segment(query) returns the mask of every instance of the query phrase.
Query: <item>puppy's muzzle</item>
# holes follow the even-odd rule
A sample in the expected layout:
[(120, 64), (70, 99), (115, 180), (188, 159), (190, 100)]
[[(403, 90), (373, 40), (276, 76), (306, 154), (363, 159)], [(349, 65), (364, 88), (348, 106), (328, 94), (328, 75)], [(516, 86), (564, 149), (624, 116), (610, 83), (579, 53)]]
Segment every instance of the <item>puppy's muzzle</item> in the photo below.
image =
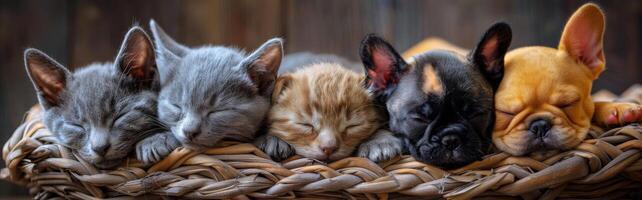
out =
[(461, 135), (465, 135), (467, 130), (464, 126), (460, 125), (452, 125), (442, 130), (440, 134), (438, 135), (442, 136), (435, 141), (436, 142), (440, 142), (443, 146), (444, 147), (449, 150), (453, 150), (457, 148), (463, 144), (463, 141)]
[(530, 133), (535, 135), (538, 138), (542, 138), (547, 137), (548, 134), (552, 127), (552, 122), (548, 119), (541, 118), (534, 120), (529, 124), (529, 128), (528, 129)]

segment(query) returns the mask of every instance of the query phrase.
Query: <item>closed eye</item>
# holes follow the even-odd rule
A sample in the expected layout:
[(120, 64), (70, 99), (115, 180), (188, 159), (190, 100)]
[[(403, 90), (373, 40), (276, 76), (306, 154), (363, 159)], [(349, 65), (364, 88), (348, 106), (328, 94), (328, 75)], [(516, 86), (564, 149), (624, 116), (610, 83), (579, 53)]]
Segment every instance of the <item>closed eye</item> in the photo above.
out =
[(313, 129), (314, 127), (312, 124), (300, 122), (297, 122), (296, 124), (303, 127), (308, 128), (309, 128)]
[(182, 111), (181, 107), (179, 105), (166, 101), (164, 102), (166, 103), (162, 103), (167, 110), (173, 113), (180, 114)]
[(303, 122), (297, 122), (296, 124), (299, 126), (303, 127), (306, 130), (303, 133), (303, 134), (308, 135), (310, 135), (314, 133), (314, 126), (312, 124)]
[(63, 126), (65, 126), (64, 130), (68, 130), (66, 131), (76, 134), (83, 134), (87, 131), (85, 129), (82, 125), (75, 123), (67, 122), (66, 124), (65, 122)]
[(415, 121), (421, 123), (430, 123), (430, 120), (425, 117), (423, 117), (419, 115), (411, 115), (410, 118)]
[(233, 111), (236, 109), (230, 108), (228, 109), (220, 109), (214, 110), (209, 112), (208, 115), (210, 115), (223, 112)]
[(469, 115), (468, 115), (470, 119), (476, 118), (482, 116), (483, 116), (487, 113), (483, 111), (477, 111), (473, 113)]
[(580, 102), (578, 101), (580, 100), (575, 100), (577, 101), (573, 101), (569, 103), (563, 103), (556, 105), (556, 107), (564, 109), (565, 108), (571, 107), (572, 106)]
[(510, 116), (515, 116), (516, 114), (514, 113), (502, 110), (496, 109), (496, 111), (502, 114)]
[(362, 124), (354, 124), (346, 126), (345, 130), (346, 128), (346, 130), (349, 129), (355, 128), (361, 125)]
[(470, 119), (471, 119), (486, 115), (490, 110), (489, 108), (479, 107), (477, 108), (468, 110), (466, 113), (469, 113), (464, 116), (466, 116)]
[(349, 125), (345, 127), (343, 132), (346, 132), (352, 129), (354, 129), (361, 126), (363, 124), (352, 124), (350, 125)]

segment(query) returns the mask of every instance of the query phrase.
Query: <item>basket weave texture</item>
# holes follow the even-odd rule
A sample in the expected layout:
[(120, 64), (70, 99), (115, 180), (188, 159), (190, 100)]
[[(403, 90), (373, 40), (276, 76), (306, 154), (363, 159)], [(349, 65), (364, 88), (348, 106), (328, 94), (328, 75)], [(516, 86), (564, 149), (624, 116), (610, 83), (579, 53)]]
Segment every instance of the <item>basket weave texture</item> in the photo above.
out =
[(365, 199), (432, 198), (467, 199), (474, 198), (505, 199), (607, 198), (612, 199), (635, 198), (642, 189), (642, 126), (631, 125), (605, 131), (594, 127), (585, 141), (575, 149), (550, 155), (533, 157), (516, 157), (503, 153), (489, 155), (482, 160), (456, 170), (445, 170), (419, 162), (408, 156), (402, 156), (387, 162), (378, 164), (362, 158), (351, 157), (327, 164), (301, 157), (294, 157), (280, 163), (270, 160), (268, 156), (251, 144), (239, 143), (228, 143), (201, 153), (181, 148), (174, 151), (165, 159), (150, 167), (143, 167), (132, 157), (115, 170), (99, 170), (80, 159), (67, 148), (53, 142), (53, 137), (40, 121), (41, 111), (39, 107), (34, 107), (28, 113), (23, 124), (19, 126), (4, 146), (2, 155), (7, 167), (0, 172), (3, 179), (28, 187), (35, 199), (50, 199), (54, 198), (83, 199), (103, 198), (126, 199), (142, 198), (147, 199), (169, 198), (210, 199), (300, 198), (319, 199)]

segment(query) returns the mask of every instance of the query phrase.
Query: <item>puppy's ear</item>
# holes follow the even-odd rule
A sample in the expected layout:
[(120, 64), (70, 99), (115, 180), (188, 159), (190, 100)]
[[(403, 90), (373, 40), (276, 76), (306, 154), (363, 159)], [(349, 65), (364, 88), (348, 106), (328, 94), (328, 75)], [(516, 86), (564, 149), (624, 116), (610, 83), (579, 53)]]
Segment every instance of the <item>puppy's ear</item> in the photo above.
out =
[(258, 88), (260, 94), (265, 95), (271, 95), (277, 75), (277, 73), (284, 55), (283, 50), (283, 41), (279, 38), (273, 38), (262, 45), (242, 62), (242, 66), (245, 67), (250, 78)]
[(271, 100), (272, 104), (275, 104), (279, 97), (285, 89), (289, 87), (292, 81), (292, 78), (290, 74), (284, 74), (279, 76), (278, 76), (277, 80), (276, 80)]
[(386, 99), (388, 96), (396, 86), (402, 74), (405, 73), (407, 66), (404, 60), (394, 48), (387, 42), (383, 39), (373, 34), (369, 34), (362, 40), (359, 53), (365, 69), (366, 75), (366, 87), (375, 94), (378, 98), (382, 98)]
[(146, 89), (152, 88), (156, 80), (157, 72), (154, 49), (148, 36), (140, 27), (133, 27), (128, 32), (125, 37), (115, 62), (117, 71), (135, 80), (137, 86)]
[(60, 105), (62, 101), (61, 96), (66, 89), (68, 80), (71, 78), (71, 73), (66, 68), (42, 52), (36, 49), (27, 49), (24, 54), (26, 70), (36, 90), (40, 104), (46, 109)]
[(159, 71), (161, 79), (164, 83), (170, 77), (172, 69), (177, 62), (189, 52), (189, 48), (178, 43), (168, 35), (165, 32), (154, 20), (150, 20), (149, 24), (154, 39), (154, 43), (156, 47), (157, 60), (159, 67)]
[(558, 48), (565, 51), (571, 56), (588, 67), (591, 72), (594, 80), (596, 79), (604, 69), (605, 65), (605, 57), (603, 51), (603, 38), (605, 27), (605, 21), (604, 14), (596, 4), (588, 3), (579, 8), (571, 17), (568, 21), (564, 29)]
[(499, 85), (503, 76), (504, 70), (504, 57), (510, 45), (512, 38), (512, 32), (510, 26), (504, 22), (500, 22), (492, 25), (483, 36), (473, 51), (470, 52), (474, 63), (477, 65), (484, 76), (489, 82), (495, 91)]

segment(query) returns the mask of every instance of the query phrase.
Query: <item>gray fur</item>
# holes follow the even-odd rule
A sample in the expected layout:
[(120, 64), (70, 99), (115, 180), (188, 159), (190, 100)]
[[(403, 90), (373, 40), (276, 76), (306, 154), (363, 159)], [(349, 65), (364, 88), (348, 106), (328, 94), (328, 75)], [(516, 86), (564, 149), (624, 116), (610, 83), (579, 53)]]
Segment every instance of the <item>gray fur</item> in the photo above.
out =
[[(121, 163), (134, 148), (135, 143), (155, 132), (163, 132), (162, 125), (156, 120), (156, 104), (158, 81), (153, 55), (153, 48), (146, 34), (139, 27), (134, 27), (128, 33), (117, 57), (115, 63), (93, 64), (80, 69), (72, 74), (64, 67), (37, 49), (29, 49), (25, 51), (25, 57), (26, 69), (36, 89), (40, 103), (44, 107), (43, 120), (44, 124), (53, 134), (61, 145), (69, 147), (83, 159), (103, 169), (111, 168)], [(138, 75), (134, 74), (135, 70), (131, 65), (136, 65), (137, 61), (144, 61), (143, 69)]]
[(279, 137), (268, 134), (264, 134), (256, 139), (254, 143), (258, 148), (262, 150), (271, 157), (274, 161), (281, 161), (295, 155), (296, 151), (294, 147), (288, 143), (279, 138)]
[(395, 136), (389, 131), (384, 129), (380, 129), (374, 134), (365, 142), (360, 145), (357, 150), (357, 155), (360, 157), (364, 157), (369, 159), (375, 162), (379, 162), (388, 160), (393, 158), (398, 155), (401, 155), (403, 151), (403, 141)]
[(154, 163), (178, 146), (179, 142), (186, 147), (198, 150), (215, 146), (221, 139), (228, 139), (246, 142), (253, 140), (255, 134), (263, 124), (263, 120), (269, 107), (269, 100), (278, 68), (282, 57), (282, 39), (273, 39), (268, 41), (250, 55), (236, 49), (218, 46), (204, 46), (196, 48), (187, 48), (177, 43), (167, 35), (163, 31), (155, 22), (151, 20), (150, 24), (157, 48), (157, 52), (162, 89), (159, 95), (158, 111), (160, 120), (167, 124), (172, 132), (172, 136), (156, 136), (146, 139), (137, 149), (138, 158), (146, 163)]

